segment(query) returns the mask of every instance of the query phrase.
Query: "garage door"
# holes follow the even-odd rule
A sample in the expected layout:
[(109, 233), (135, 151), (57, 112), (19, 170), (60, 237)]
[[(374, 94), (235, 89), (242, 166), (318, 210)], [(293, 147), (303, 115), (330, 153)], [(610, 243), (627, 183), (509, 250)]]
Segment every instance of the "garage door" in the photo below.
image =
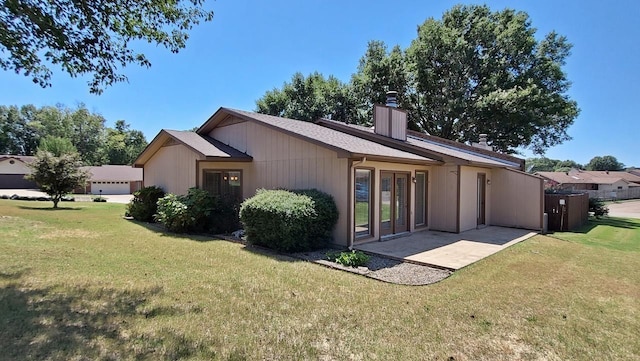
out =
[(34, 182), (24, 179), (24, 174), (0, 174), (0, 189), (38, 189), (37, 185)]
[(130, 187), (129, 182), (108, 182), (91, 182), (91, 194), (100, 194), (101, 189), (103, 195), (130, 194)]

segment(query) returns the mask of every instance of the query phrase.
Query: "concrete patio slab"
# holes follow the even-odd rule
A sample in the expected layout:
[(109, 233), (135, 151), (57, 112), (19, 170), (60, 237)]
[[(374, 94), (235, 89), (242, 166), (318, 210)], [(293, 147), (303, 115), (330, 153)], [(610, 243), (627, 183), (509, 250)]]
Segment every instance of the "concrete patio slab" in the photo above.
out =
[(454, 270), (467, 266), (537, 234), (538, 233), (527, 230), (492, 226), (484, 228), (465, 232), (459, 234), (431, 231), (414, 232), (408, 236), (380, 242), (372, 242), (353, 246), (358, 250), (412, 262)]

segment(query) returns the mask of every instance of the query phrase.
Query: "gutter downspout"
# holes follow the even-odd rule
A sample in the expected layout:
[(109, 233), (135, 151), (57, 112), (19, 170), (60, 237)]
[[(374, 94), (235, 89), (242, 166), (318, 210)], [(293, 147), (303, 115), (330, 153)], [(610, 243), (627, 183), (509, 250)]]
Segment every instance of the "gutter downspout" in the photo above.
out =
[(355, 181), (355, 167), (363, 164), (367, 161), (367, 157), (362, 157), (362, 159), (358, 161), (352, 162), (350, 172), (350, 179), (348, 188), (349, 192), (348, 198), (348, 207), (349, 221), (348, 223), (350, 226), (348, 241), (348, 249), (353, 251), (353, 245), (355, 237), (355, 231), (354, 233), (355, 226), (355, 222), (353, 210), (353, 196), (354, 192), (352, 187), (354, 187)]

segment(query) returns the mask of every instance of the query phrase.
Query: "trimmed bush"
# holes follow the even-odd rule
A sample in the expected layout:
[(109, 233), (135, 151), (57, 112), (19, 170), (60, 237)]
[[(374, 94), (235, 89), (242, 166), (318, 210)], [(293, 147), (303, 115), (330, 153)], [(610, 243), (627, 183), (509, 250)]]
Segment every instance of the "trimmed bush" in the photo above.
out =
[(161, 188), (154, 186), (148, 186), (150, 187), (145, 187), (134, 193), (134, 197), (128, 205), (126, 213), (130, 216), (139, 221), (150, 222), (154, 221), (154, 216), (157, 211), (157, 203), (159, 199), (165, 196), (165, 192)]
[(222, 197), (215, 197), (211, 195), (206, 191), (195, 188), (190, 188), (187, 195), (181, 196), (179, 195), (169, 194), (158, 200), (158, 204), (156, 220), (163, 224), (170, 231), (178, 233), (203, 232), (225, 233), (237, 230), (239, 227), (238, 210), (239, 206), (238, 202), (230, 198)]
[(317, 190), (298, 190), (294, 191), (282, 190), (268, 190), (260, 189), (255, 196), (242, 203), (240, 210), (240, 219), (243, 224), (248, 241), (255, 244), (265, 246), (279, 251), (290, 252), (306, 251), (324, 247), (331, 238), (331, 232), (338, 218), (338, 212), (333, 198), (329, 195)]
[(211, 218), (209, 231), (216, 233), (230, 233), (241, 228), (239, 217), (240, 204), (237, 199), (229, 196), (225, 197), (214, 197), (213, 210), (210, 217)]
[(214, 201), (212, 196), (206, 191), (195, 188), (190, 188), (187, 195), (182, 195), (168, 194), (164, 197), (159, 199), (157, 203), (157, 209), (156, 220), (164, 225), (170, 231), (178, 233), (196, 232), (201, 231), (207, 228), (208, 218), (212, 211)]

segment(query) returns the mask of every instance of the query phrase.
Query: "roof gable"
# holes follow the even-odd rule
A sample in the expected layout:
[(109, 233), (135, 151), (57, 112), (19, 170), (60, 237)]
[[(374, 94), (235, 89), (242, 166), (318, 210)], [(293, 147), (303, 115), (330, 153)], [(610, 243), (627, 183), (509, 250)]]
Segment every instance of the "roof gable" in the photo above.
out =
[(168, 144), (178, 144), (183, 145), (195, 153), (203, 160), (241, 161), (251, 161), (252, 157), (236, 149), (222, 143), (212, 138), (189, 131), (185, 131), (167, 130), (163, 129), (158, 134), (147, 146), (141, 153), (134, 162), (135, 167), (143, 166), (160, 148)]

